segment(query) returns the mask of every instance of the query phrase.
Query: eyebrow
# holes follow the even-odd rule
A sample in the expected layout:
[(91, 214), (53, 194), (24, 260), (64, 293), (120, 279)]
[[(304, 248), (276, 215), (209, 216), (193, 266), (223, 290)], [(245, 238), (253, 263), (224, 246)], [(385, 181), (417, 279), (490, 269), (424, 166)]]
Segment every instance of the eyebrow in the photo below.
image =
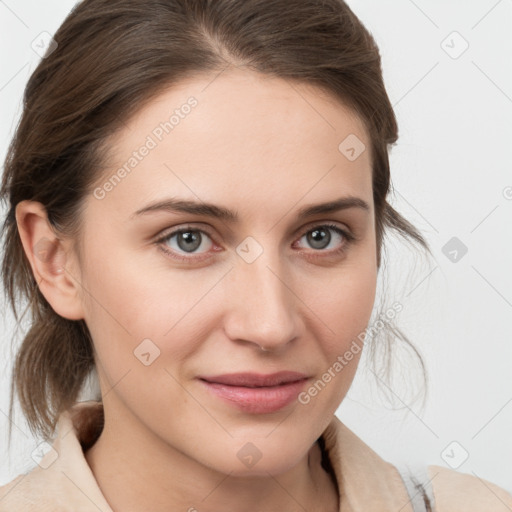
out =
[[(235, 223), (239, 222), (239, 218), (236, 212), (214, 204), (184, 200), (173, 198), (169, 198), (146, 206), (136, 211), (130, 218), (160, 211), (188, 213), (189, 214), (206, 216), (228, 222)], [(332, 213), (351, 208), (358, 208), (370, 212), (370, 207), (367, 202), (360, 198), (351, 196), (339, 198), (335, 200), (318, 204), (305, 206), (299, 210), (297, 218), (301, 220), (314, 215)]]

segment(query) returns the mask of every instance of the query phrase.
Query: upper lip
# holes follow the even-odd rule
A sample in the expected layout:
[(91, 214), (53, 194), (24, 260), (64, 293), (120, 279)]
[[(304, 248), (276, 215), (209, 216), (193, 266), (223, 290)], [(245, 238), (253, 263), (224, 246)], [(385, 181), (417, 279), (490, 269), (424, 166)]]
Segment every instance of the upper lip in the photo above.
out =
[(235, 373), (210, 376), (201, 376), (200, 379), (210, 382), (234, 386), (255, 387), (268, 387), (301, 380), (306, 379), (308, 376), (302, 373), (293, 371), (282, 371), (271, 374), (262, 374), (246, 372), (244, 373)]

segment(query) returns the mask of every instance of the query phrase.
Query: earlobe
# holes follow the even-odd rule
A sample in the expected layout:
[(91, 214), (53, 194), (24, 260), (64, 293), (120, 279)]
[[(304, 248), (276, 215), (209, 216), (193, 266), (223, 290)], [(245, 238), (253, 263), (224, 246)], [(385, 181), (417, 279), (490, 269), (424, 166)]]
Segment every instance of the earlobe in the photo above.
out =
[(18, 229), (25, 254), (30, 264), (35, 279), (41, 292), (56, 313), (65, 318), (72, 320), (84, 319), (81, 297), (79, 292), (80, 282), (68, 258), (66, 243), (57, 236), (48, 219), (45, 207), (40, 202), (24, 200), (16, 205), (16, 218)]

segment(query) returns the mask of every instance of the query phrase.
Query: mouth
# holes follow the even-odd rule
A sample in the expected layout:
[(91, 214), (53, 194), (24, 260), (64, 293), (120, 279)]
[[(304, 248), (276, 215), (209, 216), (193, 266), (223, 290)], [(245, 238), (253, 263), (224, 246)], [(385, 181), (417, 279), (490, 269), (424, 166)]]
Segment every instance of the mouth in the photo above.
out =
[(260, 414), (271, 413), (281, 410), (294, 401), (309, 379), (307, 375), (298, 372), (285, 371), (267, 375), (252, 373), (240, 373), (201, 377), (197, 378), (212, 395), (233, 406), (247, 413)]

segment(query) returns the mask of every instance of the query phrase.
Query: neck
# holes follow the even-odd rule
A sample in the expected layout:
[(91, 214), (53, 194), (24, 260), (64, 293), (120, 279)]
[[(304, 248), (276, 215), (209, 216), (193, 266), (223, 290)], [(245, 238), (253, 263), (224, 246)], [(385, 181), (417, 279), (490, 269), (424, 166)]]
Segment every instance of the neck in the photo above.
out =
[(287, 472), (276, 475), (248, 477), (239, 477), (219, 472), (198, 462), (145, 429), (141, 423), (124, 422), (114, 425), (105, 417), (105, 427), (95, 444), (85, 452), (85, 457), (104, 496), (114, 512), (135, 512), (147, 510), (154, 512), (164, 512), (179, 510), (190, 512), (223, 511), (252, 512), (257, 510), (298, 512), (311, 511), (335, 512), (339, 510), (338, 493), (335, 482), (321, 465), (322, 455), (320, 446), (316, 442), (296, 466)]

